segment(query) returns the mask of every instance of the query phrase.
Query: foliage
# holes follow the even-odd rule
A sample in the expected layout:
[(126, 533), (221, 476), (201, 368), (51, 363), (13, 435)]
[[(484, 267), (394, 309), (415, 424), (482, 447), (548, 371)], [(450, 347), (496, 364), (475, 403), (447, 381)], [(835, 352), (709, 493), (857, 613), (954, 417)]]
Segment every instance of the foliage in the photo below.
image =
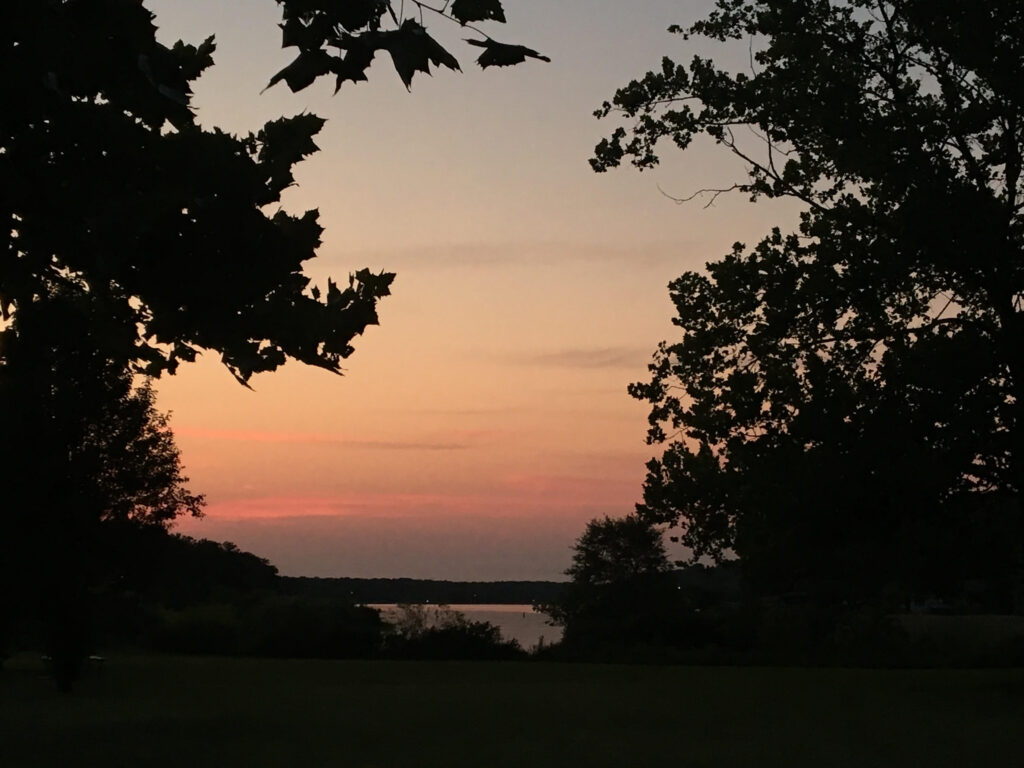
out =
[(167, 608), (160, 610), (146, 640), (153, 647), (164, 652), (295, 658), (370, 658), (380, 648), (384, 626), (376, 610), (335, 601), (290, 597), (267, 593), (252, 598), (201, 602), (173, 609)]
[(346, 81), (357, 82), (367, 80), (366, 72), (378, 51), (387, 51), (403, 84), (409, 88), (416, 72), (431, 74), (431, 66), (460, 70), (458, 60), (429, 34), (424, 24), (424, 12), (458, 24), (481, 35), (484, 40), (465, 40), (469, 44), (486, 49), (476, 61), (482, 68), (520, 63), (529, 57), (546, 61), (550, 60), (527, 47), (498, 42), (470, 23), (490, 21), (505, 23), (504, 10), (499, 0), (456, 0), (439, 8), (414, 0), (408, 4), (412, 15), (404, 17), (405, 3), (400, 4), (397, 14), (394, 3), (383, 0), (361, 0), (345, 3), (299, 0), (276, 0), (283, 5), (283, 47), (297, 47), (300, 53), (289, 65), (271, 78), (268, 89), (283, 80), (293, 92), (302, 90), (321, 76), (335, 76), (336, 93)]
[[(257, 595), (275, 590), (278, 583), (277, 569), (264, 559), (240, 549), (232, 543), (193, 539), (179, 534), (171, 534), (158, 527), (121, 526), (116, 530), (106, 530), (102, 548), (117, 565), (115, 577), (93, 589), (90, 596), (96, 650), (102, 654), (112, 648), (145, 646), (165, 616), (206, 604), (244, 605), (254, 600)], [(25, 647), (33, 646), (23, 641)]]
[[(157, 41), (153, 16), (140, 0), (8, 0), (0, 4), (0, 58), (5, 76), (0, 84), (0, 176), (0, 359), (4, 387), (15, 394), (2, 400), (4, 513), (12, 549), (31, 566), (52, 609), (54, 642), (67, 644), (54, 658), (80, 660), (87, 644), (87, 590), (117, 573), (116, 560), (127, 555), (110, 532), (113, 523), (165, 525), (179, 513), (198, 513), (202, 499), (186, 490), (173, 440), (147, 389), (131, 390), (133, 372), (155, 377), (212, 350), (242, 384), (293, 359), (338, 373), (355, 337), (377, 321), (376, 302), (389, 293), (394, 274), (358, 270), (342, 287), (329, 278), (323, 291), (303, 274), (303, 264), (315, 256), (322, 232), (315, 209), (294, 216), (280, 209), (282, 192), (294, 182), (293, 165), (312, 154), (324, 120), (310, 113), (276, 120), (243, 137), (197, 126), (191, 106), (192, 85), (213, 62), (214, 40), (168, 47)], [(421, 21), (398, 18), (389, 2), (282, 0), (284, 45), (300, 48), (298, 60), (271, 81), (285, 80), (295, 91), (314, 82), (321, 61), (341, 79), (362, 79), (376, 49), (388, 50), (405, 85), (431, 64), (458, 68), (457, 61), (428, 35)], [(499, 0), (460, 0), (438, 13), (454, 22), (505, 21)], [(486, 67), (530, 54), (484, 37)], [(0, 576), (11, 590), (18, 560), (12, 554)], [(343, 59), (321, 51), (324, 44), (347, 51)], [(396, 29), (381, 29), (386, 12)]]
[(97, 640), (107, 652), (112, 648), (152, 649), (169, 652), (319, 658), (370, 657), (380, 649), (384, 626), (376, 610), (353, 605), (350, 600), (283, 593), (276, 568), (267, 561), (228, 542), (219, 542), (166, 533), (161, 528), (132, 528), (121, 530), (115, 546), (107, 543), (106, 548), (120, 553), (116, 582), (92, 595)]
[(124, 588), (147, 604), (158, 604), (172, 609), (209, 601), (230, 600), (262, 591), (276, 590), (279, 584), (277, 568), (264, 558), (242, 550), (234, 543), (197, 539), (177, 534), (167, 534), (140, 530), (122, 547), (130, 553), (131, 560), (122, 570)]
[(537, 607), (564, 628), (563, 645), (570, 650), (612, 646), (628, 646), (640, 643), (670, 643), (680, 640), (689, 607), (676, 586), (660, 531), (635, 515), (617, 519), (607, 518), (591, 520), (575, 544), (572, 565), (565, 571), (571, 580), (556, 603)]
[(345, 599), (361, 604), (406, 604), (421, 603), (444, 604), (527, 604), (555, 599), (564, 583), (551, 581), (516, 581), (474, 582), (397, 578), (335, 578), (313, 577), (280, 577), (279, 589), (290, 594)]
[[(191, 109), (191, 85), (213, 62), (214, 40), (166, 47), (156, 40), (152, 14), (137, 0), (11, 0), (0, 9), (0, 46), (7, 75), (0, 87), (0, 171), (8, 181), (0, 203), (0, 309), (4, 319), (60, 286), (79, 286), (103, 302), (123, 359), (152, 375), (173, 370), (205, 349), (219, 353), (225, 365), (242, 383), (258, 372), (274, 370), (290, 358), (338, 372), (355, 336), (377, 321), (375, 302), (388, 294), (394, 275), (360, 270), (342, 288), (330, 279), (323, 293), (302, 272), (303, 263), (314, 257), (322, 232), (315, 209), (294, 216), (278, 208), (283, 190), (293, 183), (292, 166), (317, 150), (314, 138), (325, 122), (311, 113), (275, 120), (245, 137), (197, 127)], [(282, 0), (284, 46), (299, 46), (300, 57), (276, 78), (299, 90), (322, 74), (318, 61), (343, 79), (362, 79), (376, 49), (388, 50), (404, 83), (433, 63), (457, 68), (457, 63), (413, 18), (399, 19), (389, 3), (376, 0), (343, 3)], [(444, 15), (451, 21), (504, 20), (497, 0), (455, 2)], [(343, 59), (325, 53), (323, 45), (345, 50)], [(397, 29), (381, 29), (385, 13)]]
[(463, 614), (445, 605), (398, 604), (395, 616), (388, 619), (393, 631), (385, 638), (383, 652), (386, 657), (431, 660), (453, 659), (472, 660), (498, 660), (522, 657), (524, 653), (516, 640), (503, 640), (499, 627), (487, 621), (471, 621)]
[(654, 574), (662, 574), (668, 571), (670, 566), (661, 533), (644, 521), (634, 516), (614, 519), (608, 517), (590, 521), (575, 544), (572, 565), (565, 571), (573, 583), (585, 587), (597, 587), (624, 582)]
[(116, 344), (107, 344), (107, 320), (97, 302), (88, 294), (66, 290), (47, 296), (38, 296), (0, 335), (5, 354), (0, 363), (0, 412), (5, 434), (3, 449), (7, 497), (14, 508), (28, 508), (41, 498), (64, 498), (67, 493), (75, 493), (76, 509), (96, 523), (130, 522), (165, 527), (181, 513), (200, 516), (204, 498), (188, 492), (178, 450), (168, 426), (168, 417), (156, 410), (153, 392), (148, 382), (137, 383), (117, 358)]
[(635, 120), (598, 144), (592, 164), (599, 172), (628, 161), (642, 170), (657, 164), (662, 140), (684, 150), (699, 136), (708, 137), (746, 164), (747, 179), (692, 195), (710, 199), (731, 190), (758, 197), (791, 197), (804, 205), (797, 233), (774, 231), (750, 251), (741, 243), (704, 273), (688, 272), (669, 286), (683, 338), (658, 347), (648, 381), (631, 386), (630, 394), (651, 404), (649, 442), (667, 447), (649, 463), (642, 517), (682, 526), (681, 538), (697, 556), (735, 551), (769, 589), (817, 589), (832, 595), (878, 595), (883, 588), (921, 589), (955, 539), (952, 527), (940, 543), (930, 533), (960, 512), (975, 519), (954, 529), (973, 559), (982, 542), (974, 542), (987, 509), (1009, 506), (1000, 529), (1019, 533), (1000, 569), (1021, 568), (1020, 510), (1015, 499), (1024, 479), (1024, 313), (1024, 182), (1020, 175), (1024, 156), (1024, 45), (1014, 32), (1024, 21), (1019, 2), (987, 2), (983, 13), (956, 0), (720, 0), (707, 18), (676, 34), (730, 44), (749, 42), (750, 71), (730, 72), (697, 55), (685, 66), (665, 57), (661, 67), (624, 87), (596, 113)]
[(122, 580), (133, 554), (129, 546), (136, 530), (150, 528), (162, 531), (180, 514), (200, 515), (204, 498), (188, 491), (179, 456), (166, 416), (156, 411), (152, 389), (145, 383), (139, 387), (118, 356), (116, 344), (107, 344), (107, 318), (93, 296), (66, 288), (20, 309), (9, 327), (0, 334), (6, 352), (0, 363), (0, 421), (5, 435), (0, 447), (4, 491), (3, 588), (10, 596), (3, 610), (42, 618), (61, 685), (68, 685), (89, 648), (92, 619), (90, 605), (96, 593), (115, 588)]
[(313, 138), (324, 122), (311, 114), (274, 122), (245, 138), (197, 128), (189, 107), (190, 85), (212, 62), (213, 40), (169, 49), (157, 42), (151, 13), (132, 0), (76, 0), (72, 2), (18, 2), (6, 4), (2, 27), (8, 59), (3, 97), (8, 106), (0, 120), (0, 158), (5, 176), (13, 181), (3, 199), (5, 253), (0, 271), (0, 302), (5, 317), (62, 286), (80, 287), (104, 302), (123, 360), (136, 363), (148, 373), (173, 372), (180, 361), (191, 361), (202, 348), (220, 351), (225, 364), (242, 382), (258, 371), (273, 370), (289, 356), (334, 370), (351, 351), (348, 341), (375, 319), (373, 304), (386, 292), (391, 277), (361, 273), (344, 292), (329, 284), (325, 302), (311, 297), (300, 265), (314, 255), (321, 231), (315, 210), (299, 216), (263, 210), (278, 203), (296, 162), (316, 150)]
[(384, 626), (377, 611), (354, 605), (347, 600), (281, 593), (277, 569), (267, 561), (228, 542), (201, 540), (144, 529), (126, 533), (118, 548), (130, 554), (130, 561), (119, 568), (117, 588), (97, 596), (98, 633), (108, 647), (147, 648), (170, 652), (310, 658), (370, 657), (380, 648)]

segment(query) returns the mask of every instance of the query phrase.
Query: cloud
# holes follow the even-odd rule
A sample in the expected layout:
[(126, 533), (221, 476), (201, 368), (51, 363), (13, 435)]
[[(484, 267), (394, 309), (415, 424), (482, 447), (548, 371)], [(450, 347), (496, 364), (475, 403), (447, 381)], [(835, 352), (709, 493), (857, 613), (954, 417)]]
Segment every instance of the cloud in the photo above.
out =
[(206, 510), (206, 519), (229, 520), (283, 519), (302, 519), (323, 517), (396, 518), (422, 516), (426, 514), (436, 515), (439, 510), (459, 507), (458, 499), (444, 494), (429, 494), (373, 492), (337, 495), (305, 495), (271, 496), (246, 494), (224, 499), (212, 499)]
[(376, 490), (286, 495), (268, 495), (256, 488), (239, 488), (230, 493), (211, 496), (206, 512), (208, 518), (241, 519), (337, 517), (430, 519), (457, 516), (487, 517), (509, 515), (524, 519), (529, 518), (540, 519), (582, 507), (606, 507), (629, 510), (639, 498), (639, 477), (637, 472), (617, 473), (606, 468), (604, 472), (589, 474), (559, 474), (539, 472), (514, 472), (494, 479), (486, 490), (423, 492), (397, 492), (384, 489)]
[(299, 444), (321, 444), (372, 450), (401, 451), (452, 451), (468, 449), (477, 445), (482, 434), (464, 432), (459, 436), (464, 439), (395, 441), (379, 440), (354, 440), (331, 434), (287, 432), (268, 430), (249, 430), (211, 429), (187, 427), (178, 427), (174, 429), (176, 436), (200, 439), (254, 443)]
[(611, 346), (609, 347), (574, 348), (534, 353), (512, 353), (511, 358), (519, 364), (591, 369), (602, 368), (627, 368), (634, 369), (643, 365), (650, 355), (649, 346)]
[(591, 518), (629, 514), (640, 495), (639, 470), (632, 461), (629, 472), (615, 472), (615, 457), (607, 459), (611, 463), (586, 472), (510, 471), (492, 480), (484, 490), (397, 493), (386, 489), (314, 494), (268, 495), (252, 489), (228, 496), (212, 494), (205, 519), (179, 519), (175, 530), (196, 537), (231, 541), (270, 560), (288, 575), (351, 576), (376, 576), (465, 579), (559, 578), (569, 562), (571, 545)]
[(400, 409), (404, 412), (438, 416), (467, 417), (496, 416), (505, 416), (521, 412), (525, 408), (508, 406), (506, 407), (472, 408), (468, 407), (452, 408), (412, 408)]
[(296, 517), (257, 519), (230, 519), (211, 517), (177, 526), (179, 532), (196, 537), (231, 541), (243, 549), (267, 558), (286, 575), (299, 576), (402, 577), (468, 580), (532, 579), (560, 579), (571, 560), (571, 547), (588, 519), (605, 513), (604, 509), (587, 509), (568, 515), (523, 519), (515, 515), (495, 516), (460, 515), (441, 518), (376, 518), (360, 516), (340, 517)]
[(343, 252), (335, 255), (347, 263), (370, 263), (397, 270), (421, 267), (437, 268), (489, 268), (516, 265), (536, 267), (546, 267), (570, 263), (622, 263), (634, 268), (679, 263), (680, 259), (694, 253), (700, 244), (694, 240), (682, 240), (673, 242), (655, 242), (643, 244), (614, 246), (603, 243), (566, 242), (480, 243), (452, 243), (359, 252)]

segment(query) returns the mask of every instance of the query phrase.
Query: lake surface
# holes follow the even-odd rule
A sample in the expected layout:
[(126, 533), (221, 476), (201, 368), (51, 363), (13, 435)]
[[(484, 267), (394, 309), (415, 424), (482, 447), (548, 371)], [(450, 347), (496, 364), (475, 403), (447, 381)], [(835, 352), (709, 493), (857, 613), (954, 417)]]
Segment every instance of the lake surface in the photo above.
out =
[[(535, 611), (531, 605), (511, 604), (452, 604), (445, 607), (462, 614), (471, 621), (483, 621), (498, 626), (504, 639), (516, 639), (524, 649), (531, 649), (543, 639), (545, 644), (554, 643), (561, 639), (562, 628), (548, 625), (546, 616)], [(385, 620), (394, 615), (398, 606), (394, 604), (374, 604), (369, 607), (381, 610)], [(427, 605), (428, 611), (439, 606)]]

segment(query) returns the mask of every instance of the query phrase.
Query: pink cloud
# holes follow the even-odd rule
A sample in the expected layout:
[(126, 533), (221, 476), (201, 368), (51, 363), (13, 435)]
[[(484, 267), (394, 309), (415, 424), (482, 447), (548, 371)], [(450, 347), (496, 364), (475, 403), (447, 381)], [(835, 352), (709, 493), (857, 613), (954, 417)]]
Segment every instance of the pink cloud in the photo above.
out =
[(563, 476), (524, 473), (508, 476), (496, 482), (493, 489), (485, 493), (401, 493), (369, 491), (359, 493), (274, 496), (240, 496), (229, 498), (213, 498), (207, 509), (207, 516), (228, 519), (288, 518), (293, 517), (364, 517), (447, 516), (471, 514), (480, 516), (512, 514), (523, 516), (550, 516), (564, 510), (592, 506), (615, 507), (620, 515), (628, 513), (638, 499), (637, 483), (632, 478)]
[(173, 430), (177, 436), (204, 440), (283, 444), (316, 444), (333, 445), (363, 449), (391, 450), (432, 451), (462, 450), (496, 439), (501, 433), (495, 430), (451, 430), (432, 438), (399, 441), (379, 440), (371, 441), (347, 438), (341, 435), (326, 433), (289, 432), (269, 430), (250, 430), (212, 429), (189, 427), (177, 427)]
[(561, 503), (574, 500), (587, 501), (602, 499), (636, 498), (638, 486), (636, 480), (631, 474), (610, 475), (562, 475), (530, 473), (515, 473), (501, 479), (501, 487), (508, 493), (528, 497), (532, 501), (538, 498), (548, 498)]

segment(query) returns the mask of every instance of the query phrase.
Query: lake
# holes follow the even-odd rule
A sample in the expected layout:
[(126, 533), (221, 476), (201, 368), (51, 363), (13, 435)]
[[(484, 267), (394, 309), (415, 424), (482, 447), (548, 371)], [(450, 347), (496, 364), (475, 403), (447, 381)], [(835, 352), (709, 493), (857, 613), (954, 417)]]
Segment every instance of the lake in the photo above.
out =
[[(514, 639), (525, 649), (531, 649), (543, 639), (545, 644), (557, 642), (562, 636), (562, 628), (548, 625), (546, 616), (534, 610), (531, 605), (515, 604), (453, 604), (446, 607), (464, 615), (468, 620), (488, 622), (498, 627), (504, 639)], [(376, 604), (368, 606), (381, 610), (385, 620), (394, 615), (397, 607), (395, 604)], [(428, 604), (428, 609), (437, 607)]]

